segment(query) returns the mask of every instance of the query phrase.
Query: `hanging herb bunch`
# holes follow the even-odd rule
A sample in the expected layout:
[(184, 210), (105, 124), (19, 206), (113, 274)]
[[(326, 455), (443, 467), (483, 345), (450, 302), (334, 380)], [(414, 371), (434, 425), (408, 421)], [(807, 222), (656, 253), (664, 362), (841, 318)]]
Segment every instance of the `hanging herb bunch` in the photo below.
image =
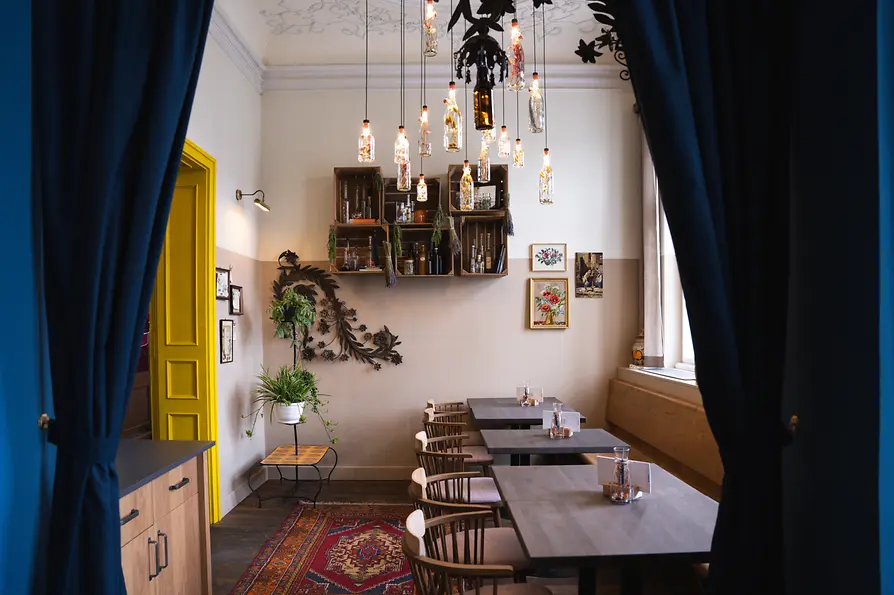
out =
[[(311, 361), (319, 357), (326, 361), (348, 361), (352, 359), (371, 366), (376, 370), (380, 370), (383, 362), (398, 365), (403, 362), (402, 355), (394, 349), (401, 343), (386, 325), (376, 333), (369, 332), (366, 324), (358, 324), (357, 311), (338, 298), (336, 292), (339, 287), (331, 275), (320, 268), (300, 265), (298, 255), (291, 251), (285, 251), (278, 257), (280, 275), (273, 283), (273, 303), (287, 306), (293, 302), (302, 302), (304, 297), (315, 313), (316, 329), (322, 336), (332, 335), (332, 339), (315, 341), (312, 335), (314, 317), (304, 311), (302, 321), (310, 320), (310, 324), (297, 324), (298, 337), (293, 344), (297, 356), (306, 361)], [(277, 336), (289, 336), (284, 332), (280, 333), (281, 326), (271, 309), (271, 316), (277, 326)]]
[(452, 29), (462, 17), (468, 24), (468, 28), (463, 37), (463, 43), (455, 53), (456, 78), (471, 83), (471, 68), (476, 67), (480, 75), (482, 70), (486, 72), (491, 85), (495, 84), (494, 68), (499, 68), (499, 80), (502, 81), (507, 71), (507, 61), (505, 52), (496, 38), (490, 35), (490, 32), (502, 32), (503, 28), (499, 23), (506, 14), (515, 14), (514, 0), (483, 0), (478, 8), (476, 17), (471, 5), (471, 0), (459, 0), (448, 25), (448, 31)]
[(610, 52), (618, 63), (625, 67), (620, 73), (620, 79), (629, 80), (630, 76), (626, 60), (626, 56), (615, 26), (615, 19), (609, 7), (614, 0), (594, 0), (588, 3), (588, 7), (592, 10), (595, 20), (602, 25), (601, 34), (589, 42), (585, 42), (582, 38), (579, 42), (579, 47), (575, 52), (584, 63), (595, 63), (597, 58), (605, 54), (603, 50)]

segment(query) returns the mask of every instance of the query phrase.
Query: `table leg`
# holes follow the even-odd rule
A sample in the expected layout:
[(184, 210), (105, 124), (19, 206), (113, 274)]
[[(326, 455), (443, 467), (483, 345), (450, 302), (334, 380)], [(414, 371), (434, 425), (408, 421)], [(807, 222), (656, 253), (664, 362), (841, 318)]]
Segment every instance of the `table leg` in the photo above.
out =
[(333, 473), (336, 468), (338, 464), (338, 455), (336, 450), (330, 446), (329, 450), (334, 453), (335, 457), (335, 461), (333, 466), (330, 470), (326, 479), (327, 483), (330, 482), (332, 473)]
[(597, 589), (597, 574), (595, 568), (582, 568), (579, 570), (578, 585), (578, 595), (596, 595)]
[(640, 566), (634, 561), (622, 563), (620, 571), (620, 595), (641, 595), (642, 591), (642, 575)]

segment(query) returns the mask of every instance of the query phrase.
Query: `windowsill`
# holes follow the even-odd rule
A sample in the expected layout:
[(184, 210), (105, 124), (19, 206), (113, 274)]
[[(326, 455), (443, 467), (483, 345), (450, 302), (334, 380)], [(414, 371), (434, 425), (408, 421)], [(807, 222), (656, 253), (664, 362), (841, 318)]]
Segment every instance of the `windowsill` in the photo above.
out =
[(626, 367), (619, 367), (617, 375), (618, 379), (651, 391), (663, 394), (700, 405), (702, 404), (702, 399), (696, 382), (663, 376), (642, 369)]

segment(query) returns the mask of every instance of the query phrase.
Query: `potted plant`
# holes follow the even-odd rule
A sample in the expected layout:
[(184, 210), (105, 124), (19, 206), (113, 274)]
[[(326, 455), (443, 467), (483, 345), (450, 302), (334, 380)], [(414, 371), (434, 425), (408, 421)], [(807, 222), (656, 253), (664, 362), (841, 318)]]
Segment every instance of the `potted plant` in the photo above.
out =
[(323, 417), (327, 403), (320, 398), (323, 394), (319, 393), (315, 375), (308, 370), (286, 366), (281, 366), (277, 374), (272, 374), (266, 369), (262, 368), (254, 402), (259, 405), (247, 417), (252, 417), (252, 427), (245, 432), (248, 437), (252, 437), (258, 417), (262, 417), (264, 408), (269, 405), (271, 424), (275, 413), (277, 421), (287, 424), (302, 423), (306, 421), (304, 414), (307, 409), (321, 421), (331, 443), (337, 443), (337, 437), (333, 435), (336, 424), (330, 420)]

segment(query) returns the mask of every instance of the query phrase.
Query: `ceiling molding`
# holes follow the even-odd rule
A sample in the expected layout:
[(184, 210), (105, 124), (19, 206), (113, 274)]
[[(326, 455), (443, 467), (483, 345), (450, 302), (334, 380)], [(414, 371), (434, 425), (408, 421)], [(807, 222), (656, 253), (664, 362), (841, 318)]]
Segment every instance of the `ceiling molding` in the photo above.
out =
[(213, 11), (209, 31), (210, 37), (215, 40), (232, 62), (240, 71), (257, 92), (261, 93), (263, 89), (264, 68), (258, 58), (253, 55), (234, 28), (225, 14), (215, 5)]
[[(364, 64), (346, 65), (324, 65), (268, 66), (263, 72), (263, 91), (294, 90), (343, 90), (364, 88)], [(549, 64), (545, 78), (541, 69), (541, 82), (543, 86), (552, 89), (630, 89), (629, 82), (620, 79), (621, 66), (613, 64)], [(400, 64), (376, 65), (370, 64), (369, 69), (369, 88), (374, 89), (399, 89), (400, 77)], [(431, 87), (437, 86), (437, 81), (444, 83), (452, 78), (449, 64), (427, 65), (427, 82)], [(418, 65), (409, 67), (411, 73), (407, 77), (409, 87), (418, 86)]]

